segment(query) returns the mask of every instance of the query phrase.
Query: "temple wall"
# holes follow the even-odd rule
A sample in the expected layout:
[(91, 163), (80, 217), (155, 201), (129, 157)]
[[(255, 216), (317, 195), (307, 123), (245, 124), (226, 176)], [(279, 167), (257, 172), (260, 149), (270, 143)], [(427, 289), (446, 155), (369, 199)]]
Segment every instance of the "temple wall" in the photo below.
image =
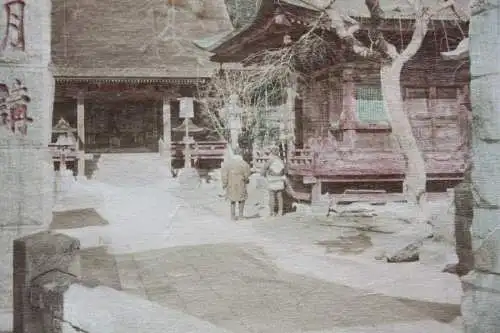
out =
[[(426, 64), (427, 70), (417, 69), (416, 65), (424, 60), (417, 60), (411, 64), (402, 72), (402, 93), (404, 97), (404, 104), (414, 129), (414, 133), (420, 145), (423, 150), (456, 150), (462, 141), (460, 114), (463, 110), (461, 103), (463, 94), (467, 94), (468, 67), (457, 68), (457, 64), (446, 64), (433, 62)], [(342, 91), (344, 83), (340, 82), (340, 75), (338, 71), (329, 75), (323, 75), (321, 79), (304, 88), (301, 94), (304, 109), (303, 116), (303, 135), (305, 142), (310, 137), (323, 137), (327, 135), (327, 129), (332, 122), (338, 121), (342, 112)], [(388, 132), (381, 132), (357, 131), (355, 141), (355, 147), (360, 148), (383, 149), (392, 149), (395, 145)], [(379, 72), (375, 69), (358, 68), (354, 67), (355, 87), (361, 85), (380, 86)]]
[[(2, 116), (0, 120), (0, 211), (0, 225), (2, 229), (0, 235), (0, 331), (12, 330), (12, 242), (14, 238), (33, 232), (48, 228), (52, 218), (52, 204), (53, 172), (51, 158), (47, 147), (50, 138), (54, 89), (53, 77), (49, 68), (50, 58), (50, 22), (51, 4), (50, 0), (28, 0), (12, 2), (9, 7), (0, 6), (0, 74), (0, 105)], [(10, 28), (6, 29), (9, 22)]]

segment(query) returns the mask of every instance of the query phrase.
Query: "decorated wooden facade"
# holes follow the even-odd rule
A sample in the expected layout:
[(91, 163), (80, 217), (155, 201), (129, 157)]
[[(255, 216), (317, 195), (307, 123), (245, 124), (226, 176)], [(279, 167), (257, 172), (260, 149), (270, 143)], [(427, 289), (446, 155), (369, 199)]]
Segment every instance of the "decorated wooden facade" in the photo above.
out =
[[(182, 145), (181, 140), (170, 131), (184, 121), (179, 116), (179, 97), (194, 96), (199, 86), (214, 72), (215, 64), (209, 62), (208, 54), (193, 45), (192, 40), (231, 30), (231, 26), (222, 0), (211, 1), (167, 2), (159, 0), (146, 0), (119, 2), (108, 0), (101, 1), (53, 0), (52, 55), (56, 85), (54, 111), (54, 125), (62, 116), (71, 124), (76, 124), (78, 149), (90, 153), (123, 152), (147, 152), (165, 149), (167, 157), (182, 158), (174, 149)], [(195, 105), (195, 122), (200, 111), (199, 105)], [(82, 160), (78, 168), (85, 167)], [(216, 150), (221, 146), (217, 141)]]
[[(340, 40), (328, 22), (319, 24), (320, 9), (313, 0), (305, 1), (288, 0), (276, 1), (262, 1), (258, 7), (251, 6), (252, 1), (229, 1), (229, 10), (236, 11), (241, 7), (248, 11), (243, 15), (231, 14), (240, 18), (240, 27), (215, 43), (199, 45), (213, 53), (211, 60), (215, 62), (245, 62), (251, 55), (263, 50), (282, 48), (286, 40), (296, 41), (315, 25), (322, 36), (328, 40), (330, 46), (327, 57), (302, 74), (293, 103), (292, 127), (293, 139), (287, 161), (288, 171), (296, 198), (309, 199), (327, 191), (331, 193), (341, 192), (350, 187), (385, 187), (400, 192), (405, 172), (405, 160), (393, 139), (382, 97), (379, 73), (381, 64), (358, 57), (350, 47)], [(429, 189), (450, 187), (461, 179), (464, 169), (464, 141), (469, 117), (467, 109), (469, 73), (467, 64), (459, 61), (443, 60), (439, 53), (451, 50), (463, 39), (468, 28), (450, 10), (441, 13), (430, 22), (430, 29), (418, 53), (404, 67), (401, 79), (404, 107), (410, 119), (416, 137), (425, 157)], [(386, 38), (399, 49), (408, 44), (413, 32), (414, 14), (405, 6), (391, 10), (381, 1), (386, 17), (381, 27)], [(367, 22), (369, 14), (362, 0), (336, 0), (334, 6), (359, 22)]]

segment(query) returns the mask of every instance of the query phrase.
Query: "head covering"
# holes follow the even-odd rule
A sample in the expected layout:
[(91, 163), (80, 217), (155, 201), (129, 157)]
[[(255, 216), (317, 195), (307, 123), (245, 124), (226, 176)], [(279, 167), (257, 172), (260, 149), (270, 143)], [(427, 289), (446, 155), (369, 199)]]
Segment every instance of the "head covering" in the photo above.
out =
[(271, 154), (275, 155), (279, 155), (279, 148), (275, 146), (272, 146), (270, 150)]
[(233, 150), (233, 155), (241, 155), (242, 151), (241, 148), (237, 147)]

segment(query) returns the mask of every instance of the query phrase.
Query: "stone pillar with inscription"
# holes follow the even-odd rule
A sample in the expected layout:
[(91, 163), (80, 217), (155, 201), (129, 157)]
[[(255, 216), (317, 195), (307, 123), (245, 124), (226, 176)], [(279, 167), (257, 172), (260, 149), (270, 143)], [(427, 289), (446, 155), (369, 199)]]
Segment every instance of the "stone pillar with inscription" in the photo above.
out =
[(54, 82), (49, 68), (51, 49), (51, 0), (1, 0), (0, 6), (0, 185), (0, 331), (8, 331), (12, 329), (13, 290), (13, 252), (13, 239), (48, 228), (52, 218), (53, 182), (53, 170), (51, 156), (48, 150), (52, 124), (52, 108), (54, 92)]
[(465, 293), (462, 305), (462, 313), (464, 320), (466, 333), (488, 333), (499, 332), (500, 324), (500, 173), (499, 167), (500, 153), (500, 75), (497, 57), (500, 51), (500, 37), (498, 26), (500, 0), (473, 1), (471, 8), (470, 31), (470, 70), (471, 74), (470, 93), (473, 117), (472, 150), (473, 220), (471, 230), (474, 259), (474, 269), (462, 279)]

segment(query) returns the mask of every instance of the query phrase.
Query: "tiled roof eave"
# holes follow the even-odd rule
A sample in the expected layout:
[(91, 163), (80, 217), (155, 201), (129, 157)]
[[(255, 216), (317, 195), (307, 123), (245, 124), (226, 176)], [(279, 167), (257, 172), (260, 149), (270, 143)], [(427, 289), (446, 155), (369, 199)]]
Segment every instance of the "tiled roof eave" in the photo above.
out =
[(249, 21), (237, 29), (233, 30), (210, 45), (204, 46), (199, 43), (194, 42), (196, 46), (202, 49), (212, 53), (216, 53), (218, 49), (224, 45), (225, 43), (230, 41), (234, 38), (238, 36), (254, 26), (255, 22), (261, 14), (261, 12), (264, 7), (264, 1), (259, 2), (259, 6)]
[(156, 78), (144, 77), (89, 77), (67, 76), (55, 76), (56, 83), (106, 83), (110, 84), (117, 83), (136, 83), (159, 84), (185, 84), (187, 85), (203, 83), (208, 79), (206, 78), (182, 78), (160, 77)]

